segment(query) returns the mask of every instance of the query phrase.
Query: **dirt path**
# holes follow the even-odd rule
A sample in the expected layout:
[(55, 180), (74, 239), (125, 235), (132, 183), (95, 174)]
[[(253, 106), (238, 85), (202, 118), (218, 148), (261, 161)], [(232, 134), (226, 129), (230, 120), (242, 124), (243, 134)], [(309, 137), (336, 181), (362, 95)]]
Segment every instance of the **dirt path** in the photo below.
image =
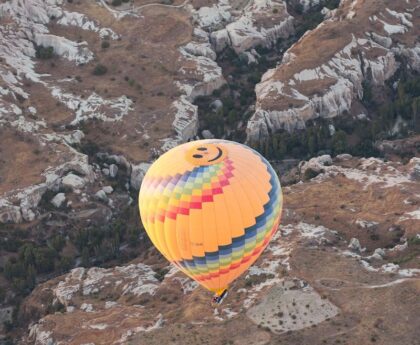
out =
[(101, 4), (110, 12), (117, 15), (117, 16), (131, 14), (137, 14), (137, 12), (144, 8), (153, 6), (157, 6), (175, 8), (181, 8), (185, 6), (188, 2), (190, 0), (185, 0), (182, 4), (178, 5), (170, 5), (159, 3), (153, 3), (147, 4), (140, 6), (127, 10), (119, 10), (111, 8), (105, 1), (106, 0), (100, 0)]
[[(319, 285), (329, 290), (335, 291), (339, 291), (345, 289), (370, 289), (385, 288), (402, 283), (408, 281), (419, 281), (420, 278), (403, 278), (392, 281), (387, 283), (376, 285), (370, 285), (362, 283), (356, 283), (354, 286), (355, 282), (348, 281), (344, 280), (329, 278), (324, 279), (318, 279), (314, 282)], [(335, 283), (339, 283), (350, 284), (346, 286), (338, 287), (328, 286), (327, 282)]]

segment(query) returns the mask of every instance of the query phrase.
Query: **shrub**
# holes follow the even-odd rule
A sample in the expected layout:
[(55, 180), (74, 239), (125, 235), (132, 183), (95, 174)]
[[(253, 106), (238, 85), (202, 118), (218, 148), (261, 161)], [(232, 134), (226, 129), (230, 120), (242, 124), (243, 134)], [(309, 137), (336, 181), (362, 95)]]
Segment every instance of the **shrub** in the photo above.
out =
[(130, 246), (132, 247), (136, 247), (138, 244), (140, 240), (140, 230), (135, 226), (128, 228), (128, 241)]
[(72, 258), (67, 256), (63, 256), (57, 263), (57, 267), (56, 268), (58, 271), (65, 272), (69, 270), (73, 267), (73, 260)]
[(88, 141), (82, 144), (80, 148), (81, 152), (89, 156), (92, 156), (99, 152), (100, 148), (99, 147), (95, 142), (88, 140)]
[(299, 4), (296, 4), (295, 8), (294, 8), (297, 14), (303, 14), (304, 10), (304, 8), (302, 4), (298, 3)]
[(49, 59), (53, 57), (54, 53), (54, 48), (51, 46), (46, 47), (42, 46), (37, 46), (36, 49), (36, 58), (41, 59)]
[(110, 45), (109, 41), (105, 41), (107, 40), (103, 41), (102, 41), (101, 46), (104, 50), (105, 49), (110, 47)]
[(101, 64), (97, 64), (99, 65), (96, 65), (92, 73), (95, 75), (99, 76), (102, 75), (106, 74), (108, 70), (107, 67)]
[(169, 271), (167, 268), (163, 268), (161, 269), (157, 269), (155, 274), (154, 277), (161, 282), (161, 280), (162, 282), (165, 276)]

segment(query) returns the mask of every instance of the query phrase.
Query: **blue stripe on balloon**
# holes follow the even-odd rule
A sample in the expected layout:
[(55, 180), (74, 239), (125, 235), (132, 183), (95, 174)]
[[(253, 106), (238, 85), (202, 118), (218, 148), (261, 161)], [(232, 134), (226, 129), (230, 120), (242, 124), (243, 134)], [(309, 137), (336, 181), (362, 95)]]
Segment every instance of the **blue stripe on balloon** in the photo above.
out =
[(270, 220), (273, 215), (274, 209), (279, 200), (280, 185), (276, 174), (274, 170), (268, 162), (260, 155), (254, 151), (255, 153), (259, 155), (261, 159), (265, 164), (270, 175), (270, 183), (272, 187), (269, 192), (269, 201), (264, 206), (263, 213), (256, 217), (256, 223), (253, 225), (245, 229), (244, 234), (238, 237), (232, 239), (232, 243), (228, 245), (220, 246), (217, 251), (211, 252), (206, 252), (203, 257), (198, 257), (194, 256), (191, 260), (186, 259), (179, 262), (180, 265), (188, 270), (189, 267), (194, 268), (199, 270), (206, 267), (206, 263), (215, 263), (219, 262), (220, 258), (225, 258), (230, 257), (232, 253), (240, 250), (244, 248), (245, 244), (253, 242), (256, 235), (264, 231), (267, 231), (266, 226), (268, 220)]

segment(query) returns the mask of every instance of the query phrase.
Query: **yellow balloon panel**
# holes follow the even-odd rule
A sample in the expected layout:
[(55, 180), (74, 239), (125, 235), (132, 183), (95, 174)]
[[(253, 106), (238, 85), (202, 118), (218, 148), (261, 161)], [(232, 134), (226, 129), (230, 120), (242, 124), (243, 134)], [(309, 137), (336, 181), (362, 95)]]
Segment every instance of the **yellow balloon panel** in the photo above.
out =
[(189, 276), (208, 289), (217, 292), (223, 289), (252, 265), (267, 245), (278, 227), (280, 220), (282, 205), (281, 187), (277, 176), (269, 163), (257, 152), (244, 145), (223, 140), (200, 140), (175, 147), (156, 160), (144, 177), (139, 196), (140, 215), (145, 228), (152, 242), (161, 253)]

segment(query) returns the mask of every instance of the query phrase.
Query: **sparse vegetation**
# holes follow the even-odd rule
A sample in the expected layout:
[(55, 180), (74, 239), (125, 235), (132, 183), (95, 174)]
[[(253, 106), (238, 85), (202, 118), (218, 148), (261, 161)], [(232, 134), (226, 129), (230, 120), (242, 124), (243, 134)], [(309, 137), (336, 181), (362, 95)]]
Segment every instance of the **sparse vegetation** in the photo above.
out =
[(51, 59), (54, 55), (54, 48), (51, 46), (43, 47), (45, 46), (36, 46), (36, 58), (45, 60), (47, 59)]
[(92, 72), (94, 75), (99, 76), (104, 75), (106, 74), (108, 70), (106, 66), (102, 64), (97, 64), (99, 65), (96, 65)]
[(101, 47), (104, 49), (109, 48), (110, 46), (110, 42), (108, 40), (104, 40), (103, 42), (102, 40)]
[(163, 281), (163, 280), (165, 276), (169, 271), (167, 268), (159, 268), (154, 271), (156, 271), (155, 275), (154, 275), (157, 280), (162, 281)]

